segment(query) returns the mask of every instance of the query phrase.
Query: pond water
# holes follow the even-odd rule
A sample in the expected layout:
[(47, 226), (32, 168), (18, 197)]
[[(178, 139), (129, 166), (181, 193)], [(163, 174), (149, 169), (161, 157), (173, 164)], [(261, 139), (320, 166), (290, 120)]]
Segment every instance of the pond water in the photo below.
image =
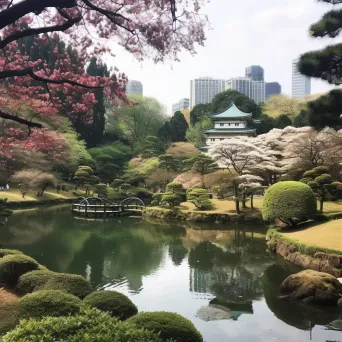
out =
[[(299, 269), (270, 254), (265, 243), (265, 228), (248, 226), (233, 227), (216, 225), (193, 225), (175, 222), (149, 222), (139, 217), (128, 217), (114, 218), (104, 221), (91, 221), (72, 217), (69, 206), (39, 208), (18, 213), (10, 217), (6, 227), (0, 227), (0, 243), (3, 247), (19, 249), (54, 271), (82, 274), (98, 289), (116, 290), (128, 295), (141, 311), (174, 311), (190, 319), (202, 333), (206, 342), (237, 341), (241, 342), (292, 341), (342, 341), (342, 333), (325, 329), (325, 325), (339, 317), (338, 309), (313, 307), (281, 301), (277, 298), (280, 283), (290, 274)], [(202, 308), (214, 305), (220, 310), (223, 320), (205, 321), (197, 316), (197, 312), (208, 312)]]

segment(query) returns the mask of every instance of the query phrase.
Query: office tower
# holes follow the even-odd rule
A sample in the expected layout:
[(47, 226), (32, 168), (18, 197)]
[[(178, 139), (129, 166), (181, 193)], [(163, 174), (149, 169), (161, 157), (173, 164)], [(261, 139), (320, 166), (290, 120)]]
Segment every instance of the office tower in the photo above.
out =
[(210, 103), (215, 95), (225, 90), (225, 81), (222, 79), (215, 79), (211, 77), (200, 77), (190, 81), (190, 108), (193, 108), (195, 105), (203, 103), (203, 104)]
[(277, 82), (266, 82), (265, 85), (265, 100), (267, 101), (271, 96), (281, 94), (281, 85)]
[(253, 65), (248, 67), (245, 69), (245, 77), (253, 81), (264, 81), (264, 70), (261, 66), (257, 65)]
[(256, 102), (257, 104), (265, 102), (265, 82), (263, 81), (252, 81), (251, 79), (242, 77), (235, 77), (237, 78), (232, 78), (226, 81), (226, 87), (225, 87), (228, 91), (228, 89), (235, 90), (245, 95)]
[(139, 81), (133, 80), (129, 80), (126, 86), (126, 94), (129, 95), (139, 95), (143, 96), (143, 84)]
[(183, 98), (176, 103), (172, 105), (172, 112), (175, 113), (176, 111), (180, 111), (185, 109), (189, 109), (190, 103), (190, 99), (186, 98)]
[(296, 59), (292, 61), (292, 97), (297, 98), (302, 98), (306, 96), (311, 94), (311, 79), (301, 74), (298, 69), (298, 65), (299, 59)]

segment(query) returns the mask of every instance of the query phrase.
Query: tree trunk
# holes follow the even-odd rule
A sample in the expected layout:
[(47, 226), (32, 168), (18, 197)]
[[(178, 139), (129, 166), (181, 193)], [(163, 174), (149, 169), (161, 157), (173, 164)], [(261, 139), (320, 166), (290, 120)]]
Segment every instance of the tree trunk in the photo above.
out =
[(238, 192), (237, 185), (236, 181), (233, 181), (233, 187), (234, 191), (235, 203), (236, 211), (239, 215), (240, 213), (240, 208), (238, 196)]
[(254, 197), (252, 193), (251, 195), (251, 209), (253, 210), (254, 209), (254, 205), (253, 201)]
[(246, 203), (246, 197), (244, 191), (242, 194), (242, 208), (246, 209), (247, 208)]
[(322, 195), (320, 199), (320, 212), (323, 213), (324, 200), (323, 195)]

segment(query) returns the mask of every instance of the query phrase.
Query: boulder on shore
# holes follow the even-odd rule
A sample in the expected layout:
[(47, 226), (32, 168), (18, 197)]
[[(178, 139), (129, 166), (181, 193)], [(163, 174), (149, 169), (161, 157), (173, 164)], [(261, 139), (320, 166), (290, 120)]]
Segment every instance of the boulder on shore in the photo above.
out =
[(280, 299), (295, 299), (305, 301), (305, 302), (323, 305), (337, 305), (338, 300), (342, 295), (342, 285), (337, 278), (327, 273), (319, 272), (312, 270), (306, 270), (290, 276), (284, 280), (280, 287)]

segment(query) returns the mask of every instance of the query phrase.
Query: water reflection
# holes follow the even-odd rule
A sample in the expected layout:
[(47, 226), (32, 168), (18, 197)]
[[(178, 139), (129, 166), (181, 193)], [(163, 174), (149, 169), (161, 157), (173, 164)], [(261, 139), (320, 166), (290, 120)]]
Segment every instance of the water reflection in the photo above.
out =
[(200, 225), (195, 226), (184, 223), (145, 221), (140, 218), (117, 218), (106, 220), (96, 220), (72, 219), (69, 206), (60, 206), (53, 208), (43, 208), (33, 211), (27, 211), (11, 216), (8, 225), (0, 229), (0, 243), (8, 248), (18, 248), (54, 271), (82, 274), (97, 288), (115, 289), (130, 295), (140, 310), (165, 310), (176, 311), (191, 319), (202, 332), (208, 342), (225, 341), (271, 341), (275, 339), (286, 341), (310, 341), (310, 333), (318, 340), (336, 340), (339, 333), (327, 331), (322, 327), (330, 322), (340, 318), (337, 310), (297, 304), (278, 300), (279, 285), (288, 275), (299, 270), (272, 255), (266, 249), (264, 230), (259, 227), (230, 227), (230, 230), (221, 230), (219, 225), (202, 226), (211, 230), (199, 230)]

